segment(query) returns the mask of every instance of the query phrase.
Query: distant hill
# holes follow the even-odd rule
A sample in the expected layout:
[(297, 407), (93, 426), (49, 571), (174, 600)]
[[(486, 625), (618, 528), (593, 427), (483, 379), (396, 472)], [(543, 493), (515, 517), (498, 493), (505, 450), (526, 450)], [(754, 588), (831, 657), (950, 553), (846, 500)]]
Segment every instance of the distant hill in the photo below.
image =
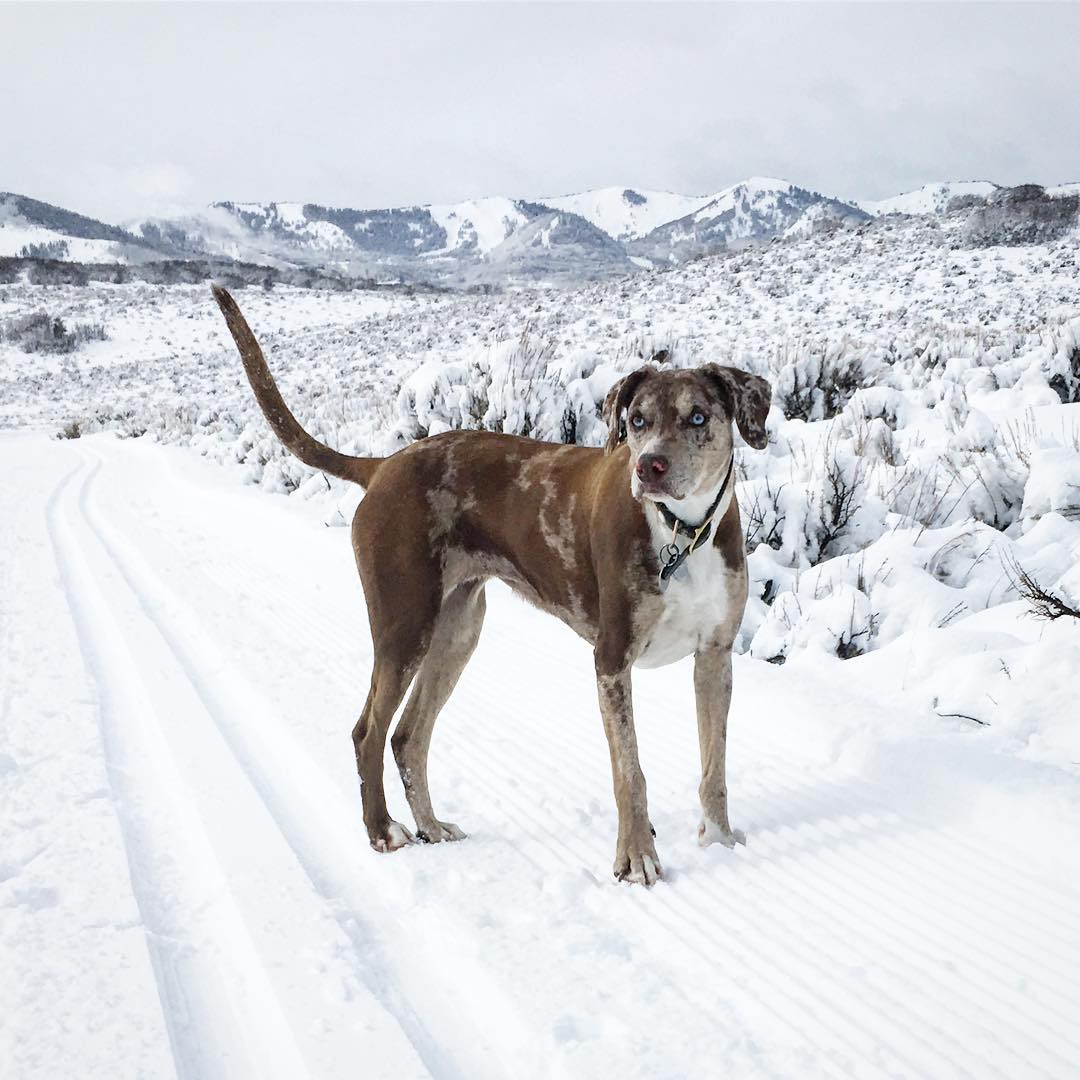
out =
[(896, 213), (911, 215), (943, 213), (954, 199), (963, 196), (987, 197), (999, 189), (999, 185), (986, 181), (953, 181), (932, 183), (915, 190), (880, 200), (859, 200), (856, 205), (874, 217)]
[(804, 217), (812, 212), (818, 222), (829, 220), (838, 224), (853, 225), (869, 220), (869, 215), (857, 207), (779, 179), (754, 177), (725, 189), (694, 212), (660, 226), (628, 246), (630, 251), (655, 263), (680, 263), (692, 258), (773, 238), (795, 228)]
[(549, 207), (574, 213), (584, 218), (616, 240), (625, 241), (641, 238), (660, 226), (694, 212), (715, 199), (715, 193), (697, 196), (629, 188), (611, 187), (538, 200)]
[(45, 202), (14, 193), (2, 192), (0, 196), (0, 256), (36, 255), (40, 257), (66, 259), (73, 261), (106, 261), (127, 262), (143, 258), (157, 258), (165, 253), (129, 231)]
[(868, 218), (859, 208), (784, 181), (754, 178), (713, 194), (695, 196), (615, 187), (533, 201), (496, 196), (459, 203), (365, 210), (289, 202), (253, 203), (220, 202), (195, 218), (140, 222), (132, 230), (149, 241), (183, 246), (198, 254), (227, 254), (252, 260), (328, 263), (364, 276), (435, 280), (459, 285), (500, 281), (600, 279), (656, 265), (664, 265), (781, 235), (815, 207), (817, 219), (852, 225)]
[(989, 181), (942, 181), (883, 200), (845, 201), (778, 178), (752, 177), (713, 194), (693, 195), (617, 186), (535, 200), (493, 196), (448, 204), (362, 209), (296, 202), (219, 202), (189, 215), (138, 220), (123, 228), (18, 194), (0, 194), (0, 256), (132, 265), (161, 260), (234, 261), (276, 268), (284, 274), (303, 269), (345, 278), (458, 287), (589, 281), (618, 277), (772, 241), (862, 225), (874, 218), (892, 215), (939, 216), (961, 212), (977, 216), (964, 237), (973, 242), (990, 232), (1019, 239), (1069, 227), (1072, 197), (1080, 186), (1002, 188)]

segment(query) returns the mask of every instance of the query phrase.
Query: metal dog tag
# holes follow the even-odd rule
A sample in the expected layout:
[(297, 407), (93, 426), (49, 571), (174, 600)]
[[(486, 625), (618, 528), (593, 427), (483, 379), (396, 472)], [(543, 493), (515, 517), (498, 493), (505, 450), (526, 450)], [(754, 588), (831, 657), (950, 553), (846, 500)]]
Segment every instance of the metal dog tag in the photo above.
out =
[(665, 590), (672, 578), (681, 578), (687, 574), (687, 570), (683, 564), (690, 552), (689, 548), (683, 549), (678, 548), (673, 542), (663, 546), (658, 552), (658, 560), (661, 566), (659, 580), (661, 591)]
[(680, 550), (676, 544), (672, 543), (668, 543), (661, 548), (658, 553), (658, 558), (663, 568), (675, 564), (679, 561)]

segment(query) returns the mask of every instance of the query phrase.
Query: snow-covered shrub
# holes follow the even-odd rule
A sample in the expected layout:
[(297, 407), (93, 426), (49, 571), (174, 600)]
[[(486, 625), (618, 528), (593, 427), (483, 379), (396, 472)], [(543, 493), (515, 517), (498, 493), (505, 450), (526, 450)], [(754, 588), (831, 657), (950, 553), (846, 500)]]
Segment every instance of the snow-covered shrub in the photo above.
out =
[(807, 491), (807, 509), (803, 527), (806, 556), (813, 564), (825, 558), (859, 549), (876, 538), (884, 528), (884, 507), (871, 497), (867, 484), (869, 465), (866, 458), (858, 454), (850, 439), (841, 441), (838, 436), (831, 436), (824, 444), (820, 459), (814, 462)]
[(1050, 389), (1056, 393), (1063, 404), (1080, 402), (1080, 320), (1074, 320), (1064, 324), (1059, 331), (1053, 352), (1046, 361), (1044, 369)]
[(1075, 442), (1069, 445), (1056, 445), (1034, 450), (1030, 457), (1030, 470), (1023, 492), (1021, 516), (1025, 524), (1034, 523), (1046, 514), (1055, 513), (1069, 519), (1080, 520), (1080, 449)]
[(485, 407), (479, 414), (479, 425), (488, 430), (529, 437), (551, 439), (562, 430), (561, 419), (565, 411), (560, 382), (550, 376), (547, 366), (551, 350), (549, 343), (530, 340), (527, 329), (517, 341), (502, 342), (489, 353), (486, 371), (477, 366), (473, 370), (472, 393), (481, 395)]
[(831, 345), (819, 346), (808, 342), (784, 343), (771, 357), (765, 374), (773, 386), (774, 399), (786, 417), (812, 421), (827, 419), (839, 413), (857, 392), (869, 384), (866, 360), (862, 353), (845, 340)]
[(550, 344), (535, 340), (526, 332), (517, 340), (497, 342), (477, 358), (467, 361), (425, 364), (404, 381), (398, 397), (398, 419), (394, 434), (399, 443), (449, 430), (477, 429), (561, 442), (600, 442), (604, 433), (597, 416), (597, 399), (589, 381), (595, 367), (595, 359), (581, 353), (552, 366)]
[(39, 311), (0, 323), (0, 340), (13, 344), (28, 353), (36, 352), (60, 354), (70, 353), (86, 342), (106, 340), (104, 324), (74, 324), (69, 328), (60, 316), (51, 315), (45, 311)]
[(746, 551), (755, 551), (759, 545), (764, 545), (775, 551), (781, 551), (784, 545), (784, 533), (787, 516), (787, 501), (784, 495), (786, 486), (785, 481), (766, 475), (756, 481), (741, 483), (738, 488), (740, 506), (743, 522)]
[(876, 619), (866, 592), (840, 581), (805, 606), (794, 592), (785, 593), (772, 606), (765, 620), (754, 636), (749, 651), (754, 657), (781, 664), (792, 649), (804, 649), (832, 655), (844, 660), (862, 654), (871, 647), (876, 627)]
[(1031, 613), (1035, 617), (1052, 621), (1061, 618), (1071, 618), (1080, 621), (1080, 601), (1074, 601), (1044, 586), (1013, 557), (1009, 563), (1009, 571), (1015, 589), (1027, 604)]
[[(626, 369), (640, 365), (645, 344), (643, 338), (627, 344), (620, 354), (618, 367), (599, 364), (597, 354), (580, 349), (558, 358), (551, 342), (538, 339), (526, 330), (518, 339), (498, 340), (473, 359), (448, 363), (435, 360), (420, 367), (404, 381), (397, 400), (398, 418), (391, 441), (396, 445), (449, 430), (470, 429), (493, 431), (557, 442), (599, 446), (606, 436), (606, 428), (600, 418), (600, 408), (608, 390)], [(656, 348), (648, 351), (654, 362), (662, 362), (670, 356), (669, 349)]]
[(124, 410), (102, 411), (95, 416), (93, 421), (95, 430), (110, 430), (115, 432), (122, 438), (137, 438), (147, 433), (148, 429), (143, 412), (130, 408)]

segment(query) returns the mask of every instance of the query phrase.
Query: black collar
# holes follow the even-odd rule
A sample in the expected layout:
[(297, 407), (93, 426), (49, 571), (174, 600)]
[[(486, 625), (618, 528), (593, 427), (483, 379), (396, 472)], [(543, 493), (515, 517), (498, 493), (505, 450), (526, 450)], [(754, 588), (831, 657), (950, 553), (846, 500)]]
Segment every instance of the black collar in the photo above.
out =
[[(661, 582), (666, 582), (690, 555), (708, 540), (712, 532), (712, 519), (727, 489), (732, 476), (734, 463), (734, 450), (732, 453), (724, 480), (716, 496), (698, 525), (691, 525), (676, 516), (665, 504), (657, 502), (656, 505), (666, 525), (672, 529), (672, 541), (662, 547), (658, 554), (661, 566), (660, 575)], [(692, 537), (691, 542), (685, 547), (680, 549), (675, 543), (675, 538), (680, 534)]]

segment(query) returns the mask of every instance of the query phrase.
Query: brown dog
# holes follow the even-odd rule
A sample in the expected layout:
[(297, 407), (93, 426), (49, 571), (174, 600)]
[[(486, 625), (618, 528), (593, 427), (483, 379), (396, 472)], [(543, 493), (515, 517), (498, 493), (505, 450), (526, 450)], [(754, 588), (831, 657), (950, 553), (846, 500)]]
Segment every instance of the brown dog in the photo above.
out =
[(665, 665), (692, 653), (702, 765), (700, 843), (744, 841), (729, 825), (725, 771), (726, 727), (731, 688), (731, 651), (748, 594), (743, 538), (734, 490), (732, 421), (750, 446), (764, 449), (771, 390), (765, 379), (713, 363), (693, 370), (638, 369), (614, 385), (602, 408), (610, 432), (605, 449), (546, 443), (488, 432), (454, 431), (418, 441), (386, 459), (350, 457), (321, 444), (305, 432), (283, 401), (252, 332), (227, 291), (213, 287), (259, 404), (284, 446), (311, 467), (362, 485), (367, 492), (353, 519), (352, 543), (367, 602), (375, 655), (370, 690), (353, 737), (369, 841), (378, 851), (391, 851), (413, 841), (413, 834), (388, 816), (382, 781), (387, 728), (411, 683), (414, 687), (391, 742), (419, 837), (430, 842), (462, 839), (461, 829), (434, 817), (428, 789), (427, 758), (433, 725), (477, 643), (485, 611), (484, 582), (497, 576), (537, 606), (558, 616), (593, 646), (600, 707), (610, 750), (618, 817), (615, 876), (651, 885), (662, 875), (647, 811), (645, 780), (639, 763), (631, 701), (631, 667)]

